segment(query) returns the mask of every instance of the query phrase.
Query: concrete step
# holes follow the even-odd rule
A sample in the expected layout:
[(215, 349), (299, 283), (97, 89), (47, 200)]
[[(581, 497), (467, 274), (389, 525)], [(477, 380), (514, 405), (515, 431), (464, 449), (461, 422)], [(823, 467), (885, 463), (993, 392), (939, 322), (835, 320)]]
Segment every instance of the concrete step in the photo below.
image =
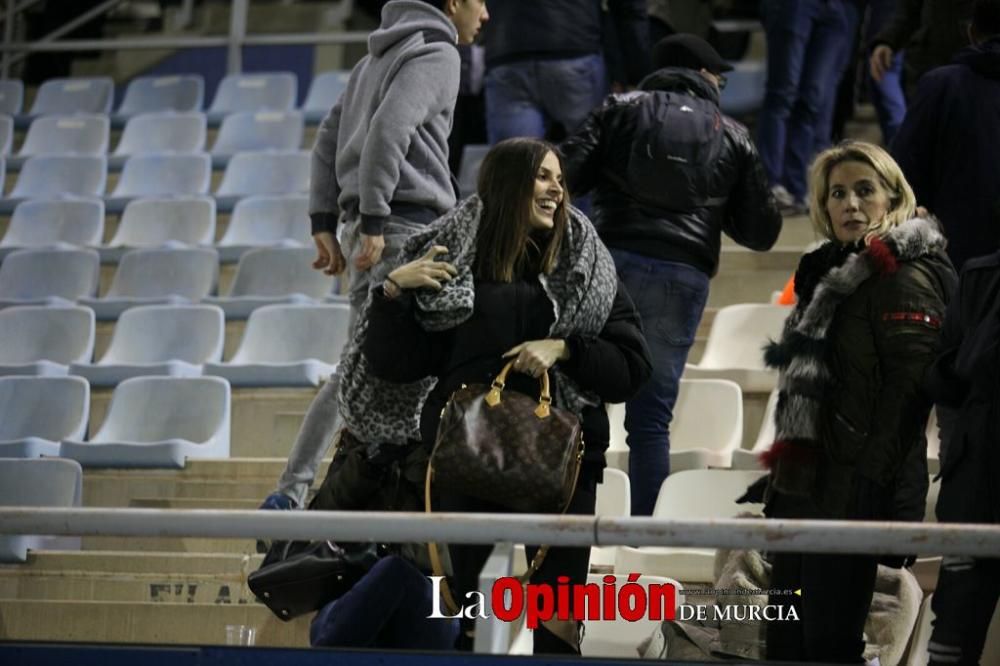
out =
[(133, 499), (142, 497), (255, 500), (260, 501), (274, 490), (277, 478), (252, 480), (196, 479), (189, 480), (168, 475), (131, 477), (121, 471), (110, 473), (92, 473), (85, 476), (83, 484), (83, 505), (95, 507), (127, 507)]
[[(822, 237), (816, 234), (807, 215), (785, 216), (776, 246), (786, 246), (804, 249), (809, 245)], [(734, 241), (723, 233), (722, 242), (723, 248), (741, 247)]]
[[(234, 481), (241, 480), (256, 482), (263, 480), (277, 480), (287, 464), (284, 457), (265, 457), (257, 458), (233, 457), (213, 459), (189, 459), (183, 469), (147, 469), (89, 468), (84, 471), (85, 477), (101, 477), (118, 475), (129, 478), (170, 476), (182, 480), (212, 480), (217, 479)], [(325, 469), (331, 459), (322, 460), (321, 469)]]
[(217, 499), (195, 498), (149, 497), (147, 498), (134, 498), (129, 502), (129, 506), (135, 508), (182, 509), (188, 510), (195, 509), (228, 510), (253, 510), (258, 508), (261, 503), (261, 499)]
[(201, 553), (256, 555), (256, 541), (249, 539), (231, 539), (160, 537), (125, 537), (103, 536), (84, 536), (82, 540), (82, 549), (90, 551), (134, 551), (166, 553)]
[(279, 620), (264, 606), (256, 603), (191, 603), (164, 603), (0, 600), (0, 641), (58, 641), (81, 642), (215, 645), (226, 644), (226, 625), (244, 625), (256, 628), (256, 646), (308, 647), (308, 631), (311, 615), (305, 615), (287, 623)]
[(53, 551), (29, 551), (26, 562), (14, 564), (0, 564), (0, 572), (61, 571), (80, 573), (107, 574), (142, 574), (168, 572), (177, 575), (203, 575), (207, 576), (224, 575), (236, 572), (255, 570), (263, 559), (262, 555), (255, 554), (247, 556), (237, 554), (213, 553), (139, 552), (130, 550), (110, 551)]

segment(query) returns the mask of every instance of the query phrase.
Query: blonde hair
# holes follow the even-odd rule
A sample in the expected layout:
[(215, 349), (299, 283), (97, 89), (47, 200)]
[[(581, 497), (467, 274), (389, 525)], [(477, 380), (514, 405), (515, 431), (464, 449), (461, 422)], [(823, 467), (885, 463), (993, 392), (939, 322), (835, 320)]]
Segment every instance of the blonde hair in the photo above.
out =
[(866, 239), (875, 236), (882, 237), (894, 228), (914, 216), (916, 207), (915, 195), (895, 160), (883, 149), (873, 144), (859, 141), (845, 141), (819, 154), (811, 166), (809, 177), (809, 199), (810, 219), (816, 231), (831, 240), (837, 241), (826, 206), (829, 195), (829, 180), (832, 169), (839, 164), (851, 161), (859, 162), (868, 165), (875, 171), (890, 196), (890, 209), (882, 220), (874, 222), (866, 234)]

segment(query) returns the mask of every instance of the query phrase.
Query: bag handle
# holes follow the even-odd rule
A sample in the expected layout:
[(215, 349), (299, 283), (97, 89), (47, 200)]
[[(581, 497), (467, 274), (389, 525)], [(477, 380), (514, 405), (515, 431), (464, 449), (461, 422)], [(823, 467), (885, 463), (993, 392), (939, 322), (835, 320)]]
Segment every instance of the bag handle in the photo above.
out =
[[(506, 363), (492, 383), (491, 388), (484, 399), (491, 408), (501, 403), (501, 396), (504, 389), (508, 373), (513, 367), (514, 359)], [(550, 414), (551, 397), (550, 390), (550, 382), (547, 369), (539, 378), (540, 390), (539, 403), (533, 413), (540, 419), (546, 419)]]

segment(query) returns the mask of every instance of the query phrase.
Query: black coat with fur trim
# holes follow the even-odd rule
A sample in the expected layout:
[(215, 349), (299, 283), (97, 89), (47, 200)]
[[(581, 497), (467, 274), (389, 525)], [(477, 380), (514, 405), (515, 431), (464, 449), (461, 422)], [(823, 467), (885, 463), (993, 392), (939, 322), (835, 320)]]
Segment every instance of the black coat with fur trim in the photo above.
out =
[(935, 222), (915, 218), (892, 230), (884, 239), (876, 239), (867, 247), (845, 247), (830, 243), (803, 257), (795, 278), (800, 302), (787, 321), (780, 341), (771, 344), (764, 353), (767, 364), (780, 370), (776, 442), (762, 460), (772, 469), (769, 491), (811, 500), (822, 518), (921, 520), (927, 488), (926, 440), (924, 434), (931, 401), (920, 389), (922, 376), (934, 357), (947, 301), (956, 283), (955, 272), (944, 252), (945, 241)]

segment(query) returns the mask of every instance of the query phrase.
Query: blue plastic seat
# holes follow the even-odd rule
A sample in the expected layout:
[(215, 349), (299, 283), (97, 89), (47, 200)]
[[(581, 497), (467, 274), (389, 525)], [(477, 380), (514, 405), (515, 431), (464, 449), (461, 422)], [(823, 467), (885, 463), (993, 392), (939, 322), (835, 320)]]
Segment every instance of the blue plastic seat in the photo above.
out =
[(726, 74), (728, 83), (720, 96), (720, 107), (725, 114), (736, 116), (744, 116), (759, 111), (763, 104), (765, 94), (766, 74), (766, 61), (740, 61), (732, 63), (734, 70)]
[(334, 105), (346, 88), (350, 77), (350, 71), (344, 70), (336, 70), (319, 73), (313, 78), (305, 101), (302, 108), (307, 123), (318, 124)]
[[(79, 377), (44, 377), (10, 376), (0, 378), (0, 458), (29, 458), (44, 455), (53, 456), (58, 455), (60, 441), (69, 438), (82, 438), (86, 432), (90, 408), (90, 388), (86, 381)], [(0, 493), (5, 487), (0, 483)]]
[(104, 229), (104, 205), (101, 199), (80, 199), (48, 200), (39, 199), (22, 201), (14, 210), (7, 232), (0, 241), (0, 260), (12, 251), (29, 248), (40, 248), (61, 244), (89, 247), (98, 246), (102, 240)]
[(200, 248), (159, 248), (130, 250), (123, 255), (108, 291), (103, 298), (80, 298), (80, 304), (93, 308), (98, 320), (117, 319), (119, 315), (127, 309), (138, 305), (195, 303), (200, 301), (214, 290), (218, 279), (218, 257), (214, 249)]
[(8, 156), (12, 148), (14, 132), (14, 121), (12, 116), (6, 115), (0, 115), (0, 157)]
[(173, 244), (197, 246), (211, 246), (214, 240), (216, 224), (215, 200), (207, 196), (179, 196), (175, 197), (157, 197), (134, 199), (126, 206), (114, 236), (107, 245), (99, 250), (104, 263), (116, 263), (126, 251), (137, 248), (153, 248)]
[(248, 197), (238, 201), (233, 210), (225, 233), (216, 246), (222, 263), (238, 261), (243, 254), (253, 248), (271, 246), (296, 247), (312, 246), (310, 221), (308, 215), (308, 197), (303, 195), (266, 195)]
[(7, 115), (14, 116), (21, 113), (23, 107), (24, 89), (23, 82), (16, 79), (4, 79), (0, 81), (0, 113)]
[(476, 193), (479, 169), (483, 160), (490, 149), (490, 145), (468, 144), (464, 146), (458, 177), (458, 183), (460, 194), (463, 198)]
[(65, 376), (70, 363), (89, 362), (93, 354), (95, 327), (94, 313), (88, 308), (73, 306), (20, 306), (0, 309), (0, 375)]
[(294, 108), (297, 95), (297, 77), (291, 72), (229, 74), (221, 81), (208, 110), (208, 122), (216, 126), (228, 114), (239, 112), (251, 112), (267, 110), (290, 110)]
[(29, 113), (17, 116), (15, 120), (19, 127), (27, 126), (33, 118), (43, 115), (67, 115), (81, 113), (106, 115), (110, 113), (114, 94), (114, 83), (110, 77), (76, 77), (51, 79), (44, 82), (39, 88)]
[(168, 111), (183, 112), (201, 111), (204, 104), (204, 92), (205, 84), (203, 76), (198, 74), (137, 77), (129, 82), (120, 106), (112, 118), (114, 125), (120, 126), (133, 117), (143, 113)]
[[(51, 459), (29, 460), (4, 458), (0, 460), (0, 505), (34, 507), (77, 507), (81, 505), (82, 489), (82, 469), (78, 463), (68, 460)], [(0, 562), (25, 562), (29, 550), (79, 550), (81, 542), (80, 536), (71, 536), (2, 535), (0, 539)]]
[(162, 154), (192, 154), (204, 152), (207, 126), (205, 115), (200, 112), (168, 112), (146, 113), (131, 117), (126, 124), (119, 142), (109, 160), (109, 166), (114, 169), (121, 169), (128, 158), (137, 155)]
[(0, 307), (15, 305), (30, 305), (60, 302), (64, 305), (96, 294), (99, 282), (100, 262), (98, 253), (92, 249), (74, 249), (54, 248), (50, 249), (25, 249), (10, 253), (0, 265)]
[(211, 165), (209, 157), (205, 152), (195, 154), (144, 154), (133, 156), (127, 160), (114, 190), (105, 201), (108, 212), (121, 212), (130, 200), (142, 197), (157, 197), (173, 195), (192, 195), (207, 194), (211, 176)]
[(211, 151), (213, 166), (219, 168), (224, 167), (235, 153), (247, 151), (278, 150), (297, 150), (301, 147), (304, 128), (303, 115), (297, 111), (260, 111), (235, 113), (225, 117)]
[(258, 151), (238, 153), (232, 157), (224, 173), (223, 178), (215, 195), (219, 211), (231, 211), (239, 199), (250, 195), (307, 193), (310, 179), (310, 153), (306, 151)]
[(38, 155), (28, 158), (22, 166), (14, 187), (7, 198), (0, 200), (0, 212), (10, 213), (20, 201), (31, 198), (48, 199), (64, 197), (80, 197), (91, 198), (103, 196), (106, 184), (107, 169), (106, 157), (90, 155)]
[(27, 158), (36, 155), (60, 154), (65, 155), (103, 155), (107, 154), (110, 128), (107, 116), (88, 114), (78, 114), (71, 116), (58, 116), (52, 115), (40, 117), (33, 120), (18, 154), (7, 159), (8, 167), (14, 171), (18, 170)]

